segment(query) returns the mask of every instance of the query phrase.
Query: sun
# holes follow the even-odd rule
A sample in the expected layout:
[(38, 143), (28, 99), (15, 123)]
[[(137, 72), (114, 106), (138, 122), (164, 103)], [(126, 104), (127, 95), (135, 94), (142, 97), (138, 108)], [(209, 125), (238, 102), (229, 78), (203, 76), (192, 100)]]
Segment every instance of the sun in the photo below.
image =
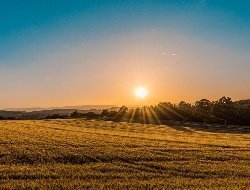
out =
[(136, 88), (135, 89), (134, 93), (136, 97), (140, 99), (144, 99), (148, 94), (148, 92), (147, 88), (143, 87), (144, 86), (140, 86)]

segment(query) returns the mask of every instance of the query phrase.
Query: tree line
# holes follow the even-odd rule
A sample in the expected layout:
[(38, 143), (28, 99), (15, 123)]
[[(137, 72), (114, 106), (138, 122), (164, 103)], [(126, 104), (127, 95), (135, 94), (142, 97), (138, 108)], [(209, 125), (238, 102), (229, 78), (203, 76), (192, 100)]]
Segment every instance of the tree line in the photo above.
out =
[(217, 124), (234, 125), (250, 125), (250, 99), (244, 100), (234, 101), (229, 97), (225, 97), (225, 96), (216, 101), (210, 101), (207, 99), (202, 99), (192, 104), (182, 101), (178, 104), (174, 104), (170, 102), (161, 102), (157, 105), (151, 106), (146, 106), (135, 108), (130, 108), (123, 106), (115, 110), (111, 109), (98, 110), (98, 112), (91, 111), (85, 113), (78, 111), (70, 112), (67, 114), (63, 113), (51, 114), (47, 115), (42, 112), (37, 113), (33, 113), (13, 112), (2, 111), (0, 115), (0, 120), (7, 119), (9, 120), (14, 119), (55, 119), (62, 118), (60, 119), (76, 118), (99, 119), (115, 121), (122, 121), (143, 123), (162, 124), (167, 123), (171, 121), (192, 122), (213, 123)]
[(225, 96), (216, 101), (210, 101), (207, 99), (202, 99), (192, 104), (182, 101), (178, 104), (173, 104), (169, 102), (161, 102), (157, 105), (153, 106), (146, 106), (139, 108), (130, 108), (123, 106), (117, 111), (107, 109), (103, 110), (101, 114), (97, 114), (92, 112), (84, 113), (79, 113), (76, 111), (71, 114), (71, 118), (79, 118), (83, 117), (88, 118), (98, 118), (107, 120), (118, 121), (123, 121), (144, 123), (163, 124), (168, 121), (198, 122), (209, 123), (225, 124), (236, 125), (250, 125), (250, 99), (246, 100), (242, 100), (233, 102), (231, 98)]

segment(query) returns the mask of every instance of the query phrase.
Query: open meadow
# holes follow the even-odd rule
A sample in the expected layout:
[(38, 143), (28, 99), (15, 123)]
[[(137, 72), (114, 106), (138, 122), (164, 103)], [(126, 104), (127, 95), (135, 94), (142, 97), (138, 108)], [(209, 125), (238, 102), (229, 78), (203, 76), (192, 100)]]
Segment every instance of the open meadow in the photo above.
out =
[(112, 122), (78, 119), (70, 119), (66, 120), (6, 120), (0, 121), (0, 189), (108, 189), (250, 189), (250, 134), (244, 133), (229, 133), (200, 131), (189, 127), (179, 127), (159, 125), (128, 123), (116, 123)]

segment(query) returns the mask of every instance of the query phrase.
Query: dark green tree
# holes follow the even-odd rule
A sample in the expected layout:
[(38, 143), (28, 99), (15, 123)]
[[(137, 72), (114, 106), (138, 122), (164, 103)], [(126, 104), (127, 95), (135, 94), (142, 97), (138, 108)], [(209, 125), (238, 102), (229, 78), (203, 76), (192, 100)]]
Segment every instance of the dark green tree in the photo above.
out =
[(76, 118), (80, 117), (81, 115), (79, 112), (75, 111), (71, 114), (71, 117)]
[(192, 120), (193, 118), (193, 112), (192, 105), (183, 101), (181, 101), (178, 106), (179, 114), (183, 116), (184, 118), (184, 120)]
[(223, 119), (225, 125), (227, 125), (228, 122), (233, 122), (235, 115), (235, 111), (233, 103), (231, 98), (223, 96), (223, 97), (219, 99), (220, 100), (214, 102), (212, 111), (213, 115), (214, 115), (219, 118)]
[(105, 117), (109, 116), (110, 112), (106, 109), (104, 109), (100, 115), (101, 117)]
[(206, 123), (208, 118), (210, 117), (211, 109), (211, 102), (209, 100), (205, 99), (202, 99), (196, 102), (195, 103), (195, 112), (197, 117), (198, 115), (198, 119), (199, 118), (205, 123)]

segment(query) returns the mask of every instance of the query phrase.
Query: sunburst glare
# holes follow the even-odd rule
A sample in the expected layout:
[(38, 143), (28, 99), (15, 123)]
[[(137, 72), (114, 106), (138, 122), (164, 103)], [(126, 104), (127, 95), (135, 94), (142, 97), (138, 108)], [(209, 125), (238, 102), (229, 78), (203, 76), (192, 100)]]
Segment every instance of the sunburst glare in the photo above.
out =
[(148, 97), (148, 91), (146, 87), (140, 86), (134, 89), (136, 90), (134, 91), (135, 95), (138, 99), (144, 99), (147, 95)]

